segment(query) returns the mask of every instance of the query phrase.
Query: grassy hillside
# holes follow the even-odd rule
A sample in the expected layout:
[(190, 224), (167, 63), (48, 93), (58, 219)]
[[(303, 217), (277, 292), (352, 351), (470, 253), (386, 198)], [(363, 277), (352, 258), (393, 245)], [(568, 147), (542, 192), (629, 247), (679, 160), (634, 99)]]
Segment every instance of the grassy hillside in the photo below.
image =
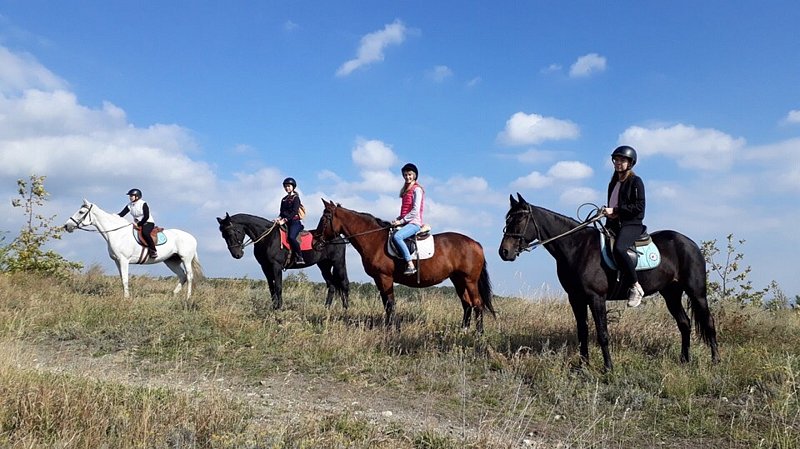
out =
[(171, 295), (174, 279), (132, 278), (132, 300), (121, 299), (119, 280), (92, 272), (66, 280), (0, 274), (0, 447), (125, 448), (267, 448), (298, 447), (414, 448), (603, 447), (747, 447), (791, 448), (800, 446), (800, 406), (798, 399), (800, 318), (793, 310), (769, 311), (731, 305), (714, 305), (722, 362), (712, 367), (708, 348), (694, 339), (691, 364), (679, 364), (679, 333), (662, 301), (651, 300), (636, 310), (626, 310), (623, 303), (611, 304), (609, 313), (615, 371), (603, 375), (601, 354), (592, 339), (590, 368), (579, 369), (573, 316), (563, 297), (537, 303), (496, 297), (497, 320), (487, 316), (484, 336), (460, 330), (461, 306), (451, 289), (398, 290), (397, 328), (384, 329), (380, 299), (371, 285), (354, 285), (350, 310), (343, 311), (340, 303), (324, 308), (324, 287), (293, 275), (284, 286), (284, 310), (272, 311), (264, 281), (209, 279), (199, 285), (190, 304)]

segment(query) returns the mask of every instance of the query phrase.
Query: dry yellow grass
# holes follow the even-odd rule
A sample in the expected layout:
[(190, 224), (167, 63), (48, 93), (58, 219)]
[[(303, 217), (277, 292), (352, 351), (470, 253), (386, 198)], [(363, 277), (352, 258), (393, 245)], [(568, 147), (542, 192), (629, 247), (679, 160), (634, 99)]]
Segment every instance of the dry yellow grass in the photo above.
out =
[(194, 299), (188, 304), (171, 296), (172, 281), (142, 277), (132, 278), (133, 300), (122, 300), (117, 279), (94, 272), (66, 281), (0, 274), (0, 389), (0, 447), (290, 447), (495, 448), (518, 447), (796, 447), (800, 442), (797, 385), (800, 318), (792, 311), (767, 311), (730, 305), (714, 306), (723, 361), (712, 367), (708, 348), (694, 339), (691, 364), (679, 364), (679, 336), (674, 321), (659, 300), (632, 311), (612, 303), (610, 328), (616, 371), (604, 375), (598, 347), (591, 345), (591, 367), (578, 369), (574, 318), (561, 297), (534, 303), (518, 299), (496, 298), (497, 320), (487, 318), (484, 336), (460, 330), (461, 304), (449, 290), (398, 290), (399, 330), (383, 328), (381, 303), (372, 287), (355, 285), (350, 310), (323, 307), (324, 289), (295, 275), (286, 281), (284, 310), (271, 311), (264, 282), (210, 279), (198, 285)]

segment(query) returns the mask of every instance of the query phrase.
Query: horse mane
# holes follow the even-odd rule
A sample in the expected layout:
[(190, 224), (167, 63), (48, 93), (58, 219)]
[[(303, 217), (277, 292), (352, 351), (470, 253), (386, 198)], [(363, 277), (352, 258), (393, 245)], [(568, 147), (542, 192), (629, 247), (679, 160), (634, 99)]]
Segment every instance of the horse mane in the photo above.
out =
[(106, 215), (112, 219), (116, 220), (120, 222), (120, 224), (125, 223), (131, 223), (126, 218), (122, 217), (115, 213), (108, 212), (103, 209), (98, 205), (94, 203), (88, 201), (83, 205), (91, 205), (94, 211), (99, 212)]
[(258, 216), (250, 214), (244, 213), (238, 213), (230, 216), (231, 222), (235, 222), (240, 223), (243, 221), (250, 221), (257, 222), (257, 224), (262, 224), (262, 223), (267, 226), (271, 226), (275, 221)]
[(372, 220), (380, 227), (389, 227), (391, 223), (385, 220), (378, 218), (371, 214), (364, 212), (357, 211), (344, 208), (343, 209), (347, 210), (352, 213), (362, 217), (368, 220)]

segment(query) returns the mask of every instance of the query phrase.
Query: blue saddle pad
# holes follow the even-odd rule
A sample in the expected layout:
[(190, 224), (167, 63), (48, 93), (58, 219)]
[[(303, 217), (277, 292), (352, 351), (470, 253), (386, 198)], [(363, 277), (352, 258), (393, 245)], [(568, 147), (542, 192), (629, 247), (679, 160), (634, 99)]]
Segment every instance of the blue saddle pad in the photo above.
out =
[[(165, 234), (162, 232), (158, 232), (157, 235), (157, 239), (154, 243), (156, 244), (156, 246), (162, 245), (167, 242), (167, 238)], [(143, 245), (141, 246), (146, 246), (146, 244), (145, 243), (141, 241), (139, 234), (139, 233), (134, 227), (133, 232), (134, 237), (138, 244)]]
[[(660, 264), (661, 258), (660, 252), (654, 242), (651, 241), (647, 246), (636, 246), (635, 249), (638, 254), (636, 270), (637, 271), (649, 270), (655, 268)], [(606, 238), (601, 234), (600, 237), (600, 249), (604, 263), (610, 268), (614, 270), (618, 269), (610, 253), (610, 249), (606, 247)]]

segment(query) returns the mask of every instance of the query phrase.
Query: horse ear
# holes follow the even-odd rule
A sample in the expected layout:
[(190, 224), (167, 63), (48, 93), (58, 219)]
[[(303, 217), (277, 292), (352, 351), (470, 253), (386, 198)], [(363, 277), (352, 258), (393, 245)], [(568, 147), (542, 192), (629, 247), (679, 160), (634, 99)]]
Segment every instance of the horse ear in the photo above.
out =
[(527, 201), (517, 192), (518, 201), (521, 203), (527, 203)]
[(83, 200), (83, 204), (86, 206), (88, 206), (90, 204), (88, 200), (84, 198)]
[(513, 194), (510, 194), (509, 196), (511, 207), (513, 207), (517, 205), (518, 201), (514, 198)]
[(219, 224), (222, 224), (223, 223), (223, 219), (218, 217), (216, 217), (217, 220)]
[(230, 216), (228, 212), (226, 212), (226, 214), (225, 219), (228, 220), (230, 219)]

